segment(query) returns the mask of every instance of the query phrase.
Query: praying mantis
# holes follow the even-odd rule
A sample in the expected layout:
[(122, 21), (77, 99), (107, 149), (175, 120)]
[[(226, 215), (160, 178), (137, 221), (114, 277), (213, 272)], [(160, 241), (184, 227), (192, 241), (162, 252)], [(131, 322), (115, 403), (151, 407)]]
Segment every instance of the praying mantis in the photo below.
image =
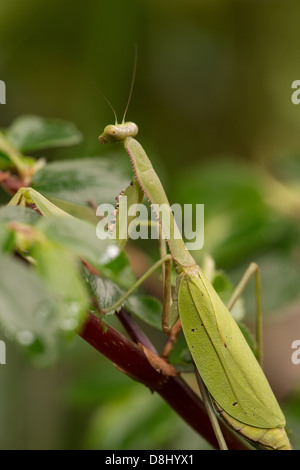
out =
[[(132, 182), (118, 198), (119, 211), (117, 215), (114, 230), (118, 231), (118, 227), (123, 223), (120, 210), (126, 196), (129, 204), (139, 204), (146, 196), (155, 212), (160, 205), (166, 207), (169, 217), (167, 224), (158, 211), (157, 215), (161, 237), (165, 236), (169, 253), (164, 244), (161, 244), (160, 259), (114, 304), (109, 307), (109, 312), (117, 310), (131, 293), (144, 282), (146, 278), (158, 268), (163, 267), (163, 298), (162, 329), (168, 335), (178, 316), (195, 366), (196, 375), (202, 398), (205, 404), (221, 449), (227, 448), (216, 418), (216, 412), (234, 430), (253, 445), (265, 449), (290, 450), (291, 446), (285, 430), (285, 419), (259, 363), (248, 344), (230, 312), (249, 279), (254, 275), (256, 280), (258, 325), (257, 330), (257, 341), (261, 351), (261, 318), (259, 276), (258, 266), (253, 263), (249, 266), (228, 303), (224, 304), (208, 279), (188, 250), (181, 236), (163, 186), (142, 146), (135, 138), (138, 132), (138, 126), (132, 122), (124, 122), (128, 104), (121, 122), (106, 126), (99, 138), (100, 143), (118, 143), (123, 145), (130, 159), (133, 170)], [(17, 203), (23, 197), (30, 202), (34, 201), (43, 214), (66, 215), (45, 200), (31, 188), (21, 188), (11, 201), (11, 205)], [(174, 262), (176, 273), (176, 287), (173, 297), (171, 293), (171, 273)], [(128, 239), (123, 239), (120, 243), (123, 248)], [(132, 220), (128, 216), (127, 225)], [(108, 310), (102, 309), (103, 314)]]
[[(123, 145), (130, 159), (133, 170), (133, 178), (131, 184), (118, 198), (118, 205), (120, 210), (124, 194), (132, 204), (141, 202), (145, 195), (155, 212), (160, 205), (169, 208), (169, 222), (167, 228), (158, 211), (157, 216), (161, 232), (165, 236), (169, 251), (161, 249), (161, 257), (108, 311), (115, 311), (133, 291), (156, 269), (163, 266), (163, 301), (162, 328), (165, 333), (170, 334), (170, 318), (178, 315), (188, 347), (195, 365), (196, 375), (202, 397), (207, 408), (221, 450), (228, 449), (216, 420), (216, 412), (224, 419), (227, 424), (255, 447), (276, 450), (290, 450), (291, 446), (285, 430), (285, 418), (265, 376), (259, 363), (249, 346), (230, 311), (251, 276), (255, 275), (257, 298), (257, 340), (261, 350), (261, 320), (259, 270), (255, 263), (251, 263), (226, 306), (222, 301), (210, 282), (189, 252), (182, 237), (178, 236), (178, 228), (162, 184), (141, 144), (135, 138), (138, 132), (138, 126), (132, 122), (125, 122), (126, 110), (122, 122), (106, 126), (99, 138), (100, 143), (118, 143)], [(173, 299), (171, 293), (171, 278), (172, 262), (176, 266), (176, 286)], [(116, 214), (115, 229), (123, 222)]]

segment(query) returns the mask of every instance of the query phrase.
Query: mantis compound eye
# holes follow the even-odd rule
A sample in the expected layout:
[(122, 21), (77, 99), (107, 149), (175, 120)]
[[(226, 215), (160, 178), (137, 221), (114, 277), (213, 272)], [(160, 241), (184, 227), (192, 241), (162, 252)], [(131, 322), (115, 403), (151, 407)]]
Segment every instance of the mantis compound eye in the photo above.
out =
[(132, 122), (125, 122), (127, 123), (111, 125), (106, 126), (103, 132), (99, 137), (99, 141), (102, 143), (113, 143), (120, 142), (124, 140), (128, 137), (134, 137), (138, 132), (138, 128), (136, 124)]
[(119, 141), (118, 136), (119, 136), (118, 125), (109, 125), (107, 126), (106, 126), (103, 132), (99, 137), (99, 141), (102, 143), (113, 143)]

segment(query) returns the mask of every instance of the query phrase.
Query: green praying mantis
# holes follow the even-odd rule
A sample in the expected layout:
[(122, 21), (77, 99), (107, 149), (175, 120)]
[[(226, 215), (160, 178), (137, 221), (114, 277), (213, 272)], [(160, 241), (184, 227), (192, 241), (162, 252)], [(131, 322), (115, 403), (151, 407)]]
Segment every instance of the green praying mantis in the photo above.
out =
[[(251, 263), (226, 306), (222, 301), (209, 280), (189, 252), (181, 236), (163, 186), (142, 146), (135, 138), (138, 132), (138, 126), (132, 122), (125, 122), (125, 117), (132, 91), (132, 85), (122, 123), (118, 124), (115, 110), (115, 124), (106, 126), (99, 138), (100, 143), (119, 143), (123, 145), (130, 159), (133, 170), (133, 178), (131, 183), (118, 198), (118, 209), (114, 229), (116, 233), (122, 221), (119, 215), (124, 195), (128, 196), (127, 205), (140, 203), (146, 195), (154, 211), (162, 205), (168, 208), (169, 222), (165, 226), (165, 219), (157, 212), (160, 233), (166, 240), (169, 251), (161, 249), (161, 257), (109, 310), (116, 310), (124, 301), (153, 271), (162, 266), (163, 270), (163, 298), (162, 329), (168, 334), (178, 315), (184, 335), (195, 366), (199, 387), (221, 449), (228, 449), (216, 419), (215, 409), (229, 426), (256, 447), (265, 449), (290, 450), (291, 446), (285, 430), (285, 418), (265, 376), (260, 365), (261, 354), (256, 358), (230, 312), (249, 279), (255, 275), (257, 302), (257, 343), (261, 352), (261, 318), (259, 269), (255, 263)], [(171, 292), (171, 270), (174, 262), (176, 273), (176, 286), (173, 298)], [(127, 241), (122, 240), (123, 247)]]
[[(162, 325), (165, 332), (169, 332), (170, 309), (178, 313), (186, 340), (196, 368), (212, 399), (215, 407), (227, 424), (252, 443), (261, 445), (265, 448), (286, 450), (291, 448), (285, 429), (285, 418), (258, 362), (235, 321), (229, 311), (237, 299), (251, 275), (256, 274), (257, 288), (259, 283), (258, 268), (253, 262), (249, 267), (226, 307), (187, 249), (182, 238), (172, 237), (175, 232), (178, 236), (178, 228), (170, 208), (170, 235), (167, 241), (170, 253), (163, 256), (117, 303), (110, 307), (110, 311), (116, 309), (151, 273), (161, 265), (165, 265), (163, 313)], [(140, 201), (143, 194), (148, 198), (154, 209), (158, 205), (164, 204), (170, 207), (163, 186), (143, 148), (134, 138), (138, 131), (137, 124), (130, 122), (106, 126), (99, 138), (101, 143), (122, 143), (129, 156), (134, 172), (133, 182), (123, 193)], [(177, 277), (174, 301), (171, 308), (170, 279), (172, 260), (175, 264)], [(258, 310), (260, 304), (258, 295)], [(121, 196), (119, 203), (123, 202)]]
[[(240, 281), (228, 303), (224, 304), (210, 282), (189, 252), (180, 233), (163, 186), (142, 146), (135, 138), (138, 132), (137, 124), (124, 121), (131, 95), (134, 78), (134, 74), (129, 97), (122, 123), (118, 124), (115, 112), (115, 124), (106, 126), (99, 138), (100, 143), (118, 143), (123, 145), (130, 159), (133, 170), (132, 182), (118, 198), (118, 210), (113, 230), (117, 233), (123, 223), (120, 213), (126, 195), (128, 206), (141, 203), (145, 195), (157, 215), (160, 234), (167, 244), (160, 244), (160, 258), (114, 305), (110, 306), (109, 311), (117, 310), (131, 293), (138, 287), (158, 268), (162, 266), (163, 278), (163, 297), (162, 328), (165, 333), (169, 334), (178, 317), (195, 366), (196, 375), (201, 394), (221, 449), (227, 449), (226, 443), (222, 434), (216, 417), (218, 413), (224, 421), (242, 437), (258, 448), (277, 450), (290, 450), (291, 446), (285, 430), (285, 418), (265, 376), (260, 365), (260, 354), (257, 360), (230, 312), (249, 279), (254, 275), (256, 283), (257, 303), (257, 340), (260, 352), (261, 348), (261, 316), (259, 270), (255, 263), (251, 264)], [(52, 206), (31, 188), (21, 188), (9, 204), (16, 204), (24, 197), (29, 203), (32, 199), (43, 214), (69, 215)], [(176, 270), (176, 287), (173, 297), (171, 289), (171, 277), (173, 262)], [(162, 217), (157, 207), (166, 207), (168, 217)], [(126, 217), (127, 230), (132, 218)], [(126, 237), (119, 243), (124, 247), (127, 241)], [(109, 312), (99, 306), (103, 313)]]

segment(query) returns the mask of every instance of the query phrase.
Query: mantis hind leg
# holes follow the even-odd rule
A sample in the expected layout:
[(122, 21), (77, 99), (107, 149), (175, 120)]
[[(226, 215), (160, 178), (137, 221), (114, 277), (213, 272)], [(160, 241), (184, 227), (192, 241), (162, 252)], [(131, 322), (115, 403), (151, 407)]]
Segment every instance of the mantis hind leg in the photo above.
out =
[(259, 266), (255, 263), (251, 263), (244, 273), (239, 283), (236, 287), (234, 291), (227, 304), (228, 310), (231, 310), (238, 299), (241, 295), (250, 280), (254, 276), (255, 278), (256, 304), (256, 338), (257, 358), (260, 365), (262, 365), (262, 320), (261, 297), (261, 292), (260, 271)]
[(201, 395), (204, 404), (212, 426), (214, 432), (220, 448), (220, 450), (228, 450), (228, 448), (224, 437), (219, 424), (216, 413), (215, 413), (213, 405), (211, 396), (206, 387), (196, 367), (195, 368), (195, 373), (197, 382)]

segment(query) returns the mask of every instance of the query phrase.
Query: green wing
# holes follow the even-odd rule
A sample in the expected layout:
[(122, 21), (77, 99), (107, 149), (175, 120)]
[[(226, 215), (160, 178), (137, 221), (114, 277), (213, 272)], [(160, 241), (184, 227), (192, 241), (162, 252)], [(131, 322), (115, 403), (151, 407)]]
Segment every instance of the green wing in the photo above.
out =
[(285, 419), (275, 397), (263, 372), (240, 330), (238, 326), (212, 286), (202, 273), (198, 275), (191, 276), (187, 274), (183, 277), (178, 289), (178, 305), (183, 329), (192, 357), (207, 388), (214, 399), (227, 413), (243, 423), (256, 427), (267, 428), (284, 427)]

